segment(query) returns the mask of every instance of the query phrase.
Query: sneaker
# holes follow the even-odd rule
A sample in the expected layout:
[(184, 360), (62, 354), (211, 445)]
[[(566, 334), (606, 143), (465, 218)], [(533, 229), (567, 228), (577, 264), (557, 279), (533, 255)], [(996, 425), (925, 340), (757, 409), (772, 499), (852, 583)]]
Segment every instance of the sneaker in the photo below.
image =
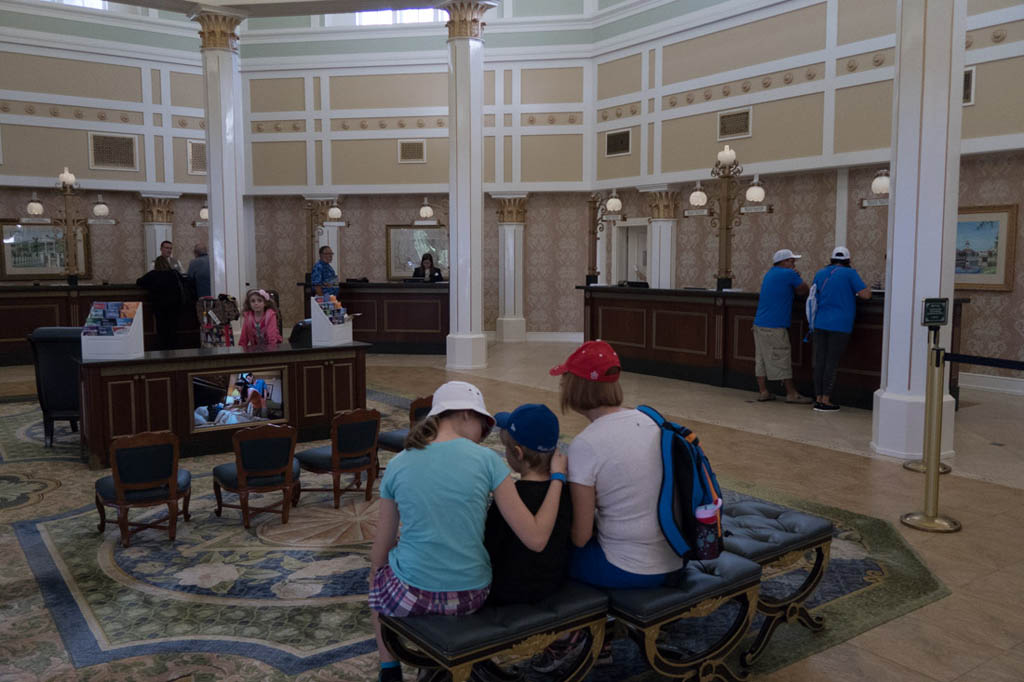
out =
[(825, 412), (834, 412), (840, 410), (840, 406), (833, 404), (828, 404), (817, 402), (814, 406), (814, 411)]
[(579, 630), (567, 638), (555, 641), (542, 652), (532, 659), (530, 666), (535, 672), (548, 673), (558, 670), (572, 661), (581, 653), (586, 643), (586, 639)]

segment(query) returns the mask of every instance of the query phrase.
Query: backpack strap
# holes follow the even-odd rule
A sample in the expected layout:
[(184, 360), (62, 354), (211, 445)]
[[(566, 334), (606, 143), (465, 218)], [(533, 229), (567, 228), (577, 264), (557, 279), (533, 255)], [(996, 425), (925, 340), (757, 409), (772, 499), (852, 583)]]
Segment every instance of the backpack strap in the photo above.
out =
[(675, 425), (665, 420), (660, 413), (648, 406), (641, 405), (636, 409), (651, 418), (659, 427), (661, 432), (660, 442), (660, 454), (662, 465), (662, 477), (659, 487), (659, 494), (657, 508), (659, 524), (669, 544), (679, 556), (683, 556), (690, 546), (674, 522), (674, 515), (673, 510), (675, 478), (673, 452), (673, 440), (676, 434)]
[(665, 424), (665, 419), (658, 411), (651, 407), (646, 405), (640, 405), (636, 409), (651, 418), (660, 428)]

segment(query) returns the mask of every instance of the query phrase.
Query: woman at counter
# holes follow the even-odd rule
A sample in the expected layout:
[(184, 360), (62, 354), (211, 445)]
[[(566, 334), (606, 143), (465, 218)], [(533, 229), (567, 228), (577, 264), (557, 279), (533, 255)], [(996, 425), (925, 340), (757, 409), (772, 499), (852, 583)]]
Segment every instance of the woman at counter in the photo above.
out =
[(435, 267), (432, 254), (428, 252), (423, 254), (420, 267), (414, 269), (413, 278), (418, 279), (422, 279), (426, 282), (430, 283), (443, 281), (444, 279), (440, 270)]

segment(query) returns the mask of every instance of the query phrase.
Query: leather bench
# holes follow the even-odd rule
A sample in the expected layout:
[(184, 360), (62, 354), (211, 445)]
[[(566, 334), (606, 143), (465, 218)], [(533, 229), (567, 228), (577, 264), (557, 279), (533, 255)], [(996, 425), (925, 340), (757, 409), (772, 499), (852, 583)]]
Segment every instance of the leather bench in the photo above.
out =
[(827, 568), (834, 524), (829, 520), (769, 503), (746, 500), (726, 504), (723, 509), (724, 546), (726, 551), (746, 558), (759, 564), (763, 569), (765, 578), (799, 568), (809, 552), (813, 552), (814, 559), (802, 584), (785, 597), (774, 597), (761, 592), (756, 609), (764, 615), (764, 622), (751, 647), (741, 655), (741, 663), (747, 667), (763, 652), (778, 625), (796, 621), (813, 631), (820, 631), (824, 626), (823, 617), (811, 615), (804, 604), (817, 587)]
[[(717, 559), (689, 562), (681, 572), (678, 587), (670, 586), (643, 589), (609, 590), (609, 614), (620, 621), (644, 654), (649, 665), (659, 674), (674, 678), (708, 680), (714, 679), (743, 680), (747, 678), (747, 672), (733, 673), (723, 661), (740, 642), (747, 631), (755, 613), (761, 577), (761, 565), (724, 551)], [(662, 629), (678, 620), (707, 617), (732, 600), (738, 602), (739, 608), (727, 631), (703, 650), (695, 653), (683, 654), (658, 642)]]
[(570, 580), (557, 594), (537, 604), (494, 607), (486, 606), (474, 614), (463, 616), (421, 616), (401, 618), (380, 617), (385, 645), (401, 662), (429, 671), (425, 679), (433, 681), (446, 680), (450, 673), (452, 682), (468, 681), (474, 663), (485, 661), (498, 654), (523, 657), (540, 653), (551, 643), (567, 633), (583, 628), (589, 631), (587, 646), (563, 674), (562, 680), (582, 680), (593, 665), (603, 645), (605, 625), (608, 613), (608, 597), (604, 592)]

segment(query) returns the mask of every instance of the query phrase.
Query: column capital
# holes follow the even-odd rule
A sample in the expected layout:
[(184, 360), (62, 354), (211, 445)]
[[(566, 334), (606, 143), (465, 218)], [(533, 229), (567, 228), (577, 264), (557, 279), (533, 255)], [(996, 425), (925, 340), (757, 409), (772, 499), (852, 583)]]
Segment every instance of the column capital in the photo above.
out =
[(450, 0), (441, 4), (438, 8), (446, 10), (449, 14), (449, 21), (445, 24), (449, 32), (449, 39), (462, 38), (481, 38), (485, 24), (482, 20), (483, 13), (499, 4), (494, 0)]
[(142, 200), (142, 208), (141, 210), (143, 223), (171, 223), (174, 214), (173, 205), (174, 198), (167, 197), (140, 195)]
[(653, 219), (677, 219), (677, 206), (680, 192), (665, 189), (664, 191), (653, 191), (645, 192), (650, 210), (650, 217)]
[(518, 197), (506, 197), (498, 198), (499, 206), (497, 212), (499, 223), (525, 223), (527, 210), (526, 205), (527, 200), (525, 195)]
[(189, 17), (200, 24), (199, 35), (202, 43), (201, 50), (218, 49), (229, 50), (238, 53), (238, 36), (236, 30), (244, 18), (238, 15), (219, 13), (200, 9)]
[[(313, 227), (319, 226), (328, 221), (328, 209), (336, 202), (332, 199), (326, 199), (314, 198), (311, 196), (307, 197), (307, 209), (312, 214), (313, 222)], [(341, 197), (338, 197), (337, 204), (341, 206), (342, 201)]]

